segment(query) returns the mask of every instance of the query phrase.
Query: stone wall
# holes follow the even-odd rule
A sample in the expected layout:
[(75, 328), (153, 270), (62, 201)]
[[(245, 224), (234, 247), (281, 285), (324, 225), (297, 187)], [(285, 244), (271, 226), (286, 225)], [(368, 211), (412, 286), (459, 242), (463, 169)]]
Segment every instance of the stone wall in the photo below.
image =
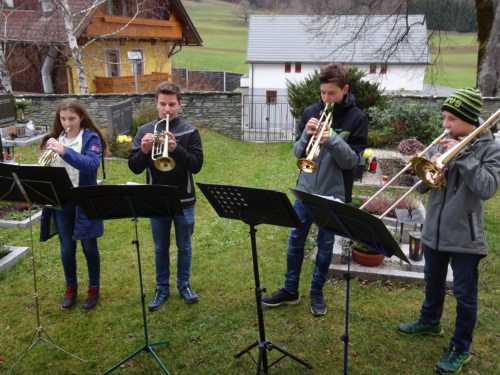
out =
[[(242, 139), (242, 94), (230, 92), (185, 92), (182, 98), (182, 117), (196, 126), (209, 128), (236, 139)], [(132, 101), (133, 110), (134, 114), (141, 105), (154, 103), (154, 93), (144, 94), (94, 94), (77, 96), (85, 105), (90, 113), (100, 126), (107, 126), (107, 105), (117, 103), (128, 99)], [(61, 100), (74, 95), (23, 95), (18, 97), (32, 98), (33, 104), (26, 111), (28, 118), (34, 121), (36, 125), (46, 125), (51, 126), (56, 108)], [(417, 101), (423, 103), (427, 102), (438, 111), (445, 97), (399, 96), (390, 96), (388, 99), (403, 102)], [(484, 119), (500, 108), (500, 97), (494, 98), (485, 98), (482, 115)]]
[[(213, 92), (189, 92), (183, 94), (182, 105), (182, 117), (197, 127), (205, 127), (216, 130), (232, 138), (241, 139), (241, 93)], [(52, 125), (55, 112), (59, 103), (67, 97), (76, 97), (83, 102), (90, 114), (100, 126), (107, 127), (107, 106), (126, 100), (132, 100), (133, 114), (143, 105), (154, 103), (154, 93), (145, 94), (101, 94), (79, 95), (29, 95), (17, 96), (33, 100), (33, 105), (28, 108), (26, 112), (29, 119), (33, 120), (36, 125)]]

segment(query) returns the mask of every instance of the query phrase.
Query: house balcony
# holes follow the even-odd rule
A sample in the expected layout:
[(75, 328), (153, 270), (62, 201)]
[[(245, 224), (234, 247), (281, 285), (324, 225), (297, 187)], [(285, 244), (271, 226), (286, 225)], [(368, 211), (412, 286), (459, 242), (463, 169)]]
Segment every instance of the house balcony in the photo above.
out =
[[(135, 80), (134, 76), (123, 76), (119, 77), (95, 77), (94, 81), (96, 86), (96, 93), (133, 93), (136, 91), (135, 84)], [(169, 73), (154, 73), (148, 74), (138, 75), (139, 92), (153, 92), (158, 84), (165, 81), (170, 80), (171, 76)]]

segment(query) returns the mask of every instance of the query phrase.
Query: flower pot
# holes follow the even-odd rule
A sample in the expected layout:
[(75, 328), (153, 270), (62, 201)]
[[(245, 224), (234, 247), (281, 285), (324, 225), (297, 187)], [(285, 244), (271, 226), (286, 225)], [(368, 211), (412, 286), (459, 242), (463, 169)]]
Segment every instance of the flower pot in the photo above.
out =
[(359, 251), (353, 248), (352, 252), (353, 260), (357, 263), (364, 266), (371, 267), (375, 267), (381, 264), (384, 260), (385, 256), (382, 254), (370, 254)]

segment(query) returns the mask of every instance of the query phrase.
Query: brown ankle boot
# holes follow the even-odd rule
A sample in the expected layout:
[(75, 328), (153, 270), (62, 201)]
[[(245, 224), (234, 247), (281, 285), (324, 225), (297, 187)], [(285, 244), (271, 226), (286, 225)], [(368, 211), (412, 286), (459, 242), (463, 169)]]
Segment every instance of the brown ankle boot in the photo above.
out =
[(69, 309), (73, 307), (76, 301), (77, 293), (77, 286), (78, 285), (75, 284), (71, 285), (67, 285), (66, 288), (61, 305), (62, 309)]
[(85, 300), (81, 306), (81, 308), (87, 310), (91, 309), (97, 305), (99, 297), (99, 287), (96, 287), (90, 286), (87, 292), (87, 296)]

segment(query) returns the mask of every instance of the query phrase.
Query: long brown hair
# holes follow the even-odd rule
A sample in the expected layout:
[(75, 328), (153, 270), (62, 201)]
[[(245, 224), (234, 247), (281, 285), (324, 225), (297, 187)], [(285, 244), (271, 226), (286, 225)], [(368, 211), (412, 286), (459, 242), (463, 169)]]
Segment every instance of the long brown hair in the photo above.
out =
[(83, 105), (78, 99), (73, 98), (69, 98), (62, 101), (58, 107), (55, 115), (52, 128), (49, 133), (44, 136), (42, 140), (41, 149), (49, 138), (58, 138), (60, 134), (64, 131), (60, 118), (60, 112), (64, 110), (69, 110), (77, 114), (81, 119), (80, 127), (93, 130), (98, 134), (101, 141), (103, 155), (107, 154), (108, 145), (106, 140), (101, 131), (89, 114)]

